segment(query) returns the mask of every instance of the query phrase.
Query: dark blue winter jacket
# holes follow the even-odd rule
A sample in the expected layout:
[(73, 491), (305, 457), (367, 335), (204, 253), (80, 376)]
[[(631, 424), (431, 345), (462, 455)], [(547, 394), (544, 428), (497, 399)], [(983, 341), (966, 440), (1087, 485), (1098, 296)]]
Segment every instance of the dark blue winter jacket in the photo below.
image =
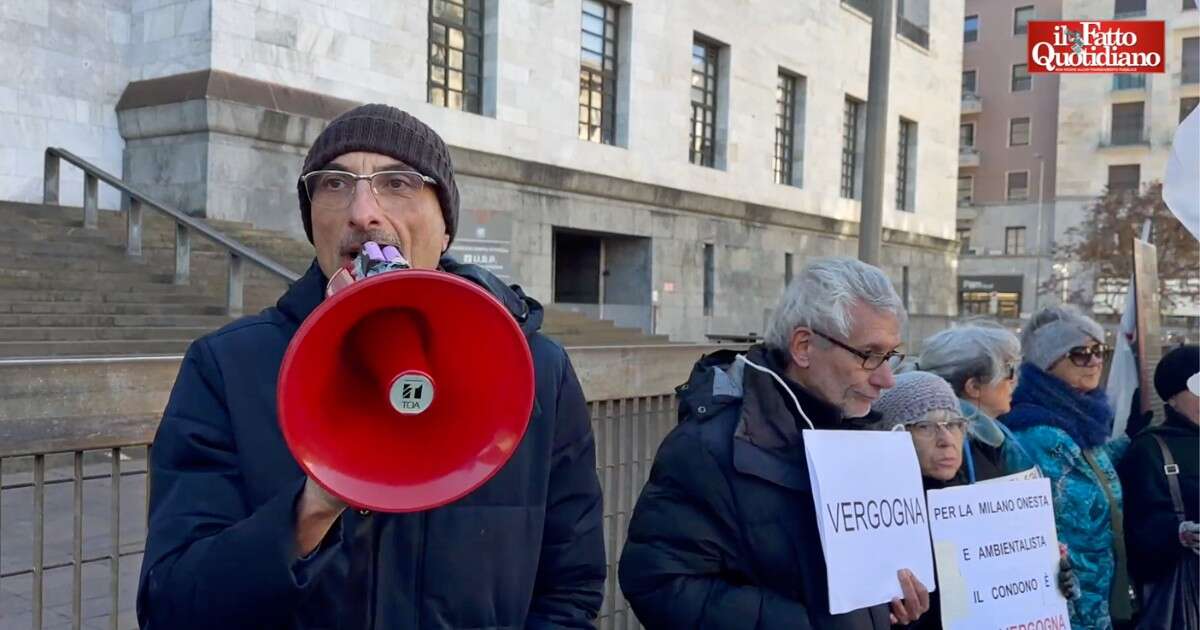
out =
[[(542, 321), (541, 306), (482, 270), (445, 259), (443, 269), (476, 281), (497, 296), (522, 324), (532, 353), (536, 377), (535, 408), (521, 445), (503, 469), (479, 489), (455, 503), (423, 513), (399, 514), (344, 512), (312, 556), (295, 559), (295, 503), (306, 480), (282, 438), (276, 417), (276, 383), (282, 357), (298, 326), (322, 301), (326, 280), (316, 264), (273, 307), (194, 341), (186, 354), (152, 448), (150, 514), (137, 605), (139, 624), (151, 630), (507, 628), (590, 628), (601, 603), (605, 569), (600, 488), (595, 470), (594, 442), (581, 386), (562, 347), (536, 332)], [(462, 357), (463, 370), (473, 370), (470, 356)]]

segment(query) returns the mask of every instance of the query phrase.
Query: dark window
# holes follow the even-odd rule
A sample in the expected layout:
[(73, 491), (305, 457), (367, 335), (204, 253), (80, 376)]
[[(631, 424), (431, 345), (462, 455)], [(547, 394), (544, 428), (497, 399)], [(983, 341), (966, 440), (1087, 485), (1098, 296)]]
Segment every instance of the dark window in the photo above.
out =
[(1196, 0), (1182, 0), (1181, 10), (1197, 9), (1197, 4)]
[(962, 94), (975, 94), (977, 90), (977, 70), (968, 70), (962, 72)]
[(1111, 142), (1115, 145), (1135, 144), (1143, 141), (1144, 113), (1144, 102), (1139, 102), (1113, 104), (1112, 109), (1111, 134)]
[(619, 6), (597, 0), (583, 0), (581, 22), (581, 56), (578, 134), (581, 139), (607, 144), (615, 144), (615, 126), (618, 59), (617, 54), (617, 28)]
[(970, 235), (971, 231), (970, 228), (957, 228), (957, 240), (959, 241), (960, 245), (959, 251), (960, 255), (967, 255), (970, 245)]
[(784, 276), (785, 288), (791, 284), (793, 273), (793, 253), (785, 253), (784, 270)]
[(973, 202), (973, 183), (974, 177), (970, 175), (958, 175), (957, 195), (958, 205), (962, 206), (969, 205)]
[(703, 288), (703, 314), (707, 316), (712, 315), (714, 306), (715, 262), (715, 256), (714, 245), (706, 243), (703, 250), (704, 259), (703, 262), (704, 267)]
[(482, 97), (483, 0), (430, 0), (428, 60), (428, 100), (432, 104), (474, 113), (481, 113)]
[(1189, 97), (1187, 98), (1182, 98), (1180, 102), (1180, 114), (1179, 121), (1182, 122), (1200, 103), (1200, 98), (1194, 97)]
[(1006, 196), (1008, 200), (1026, 200), (1029, 196), (1029, 192), (1028, 171), (1021, 171), (1019, 172), (1012, 172), (1007, 174), (1006, 189)]
[(925, 16), (906, 14), (905, 9), (906, 2), (902, 0), (896, 6), (896, 34), (925, 49), (929, 49), (928, 10), (927, 5), (922, 12)]
[(1005, 255), (1021, 255), (1025, 253), (1025, 241), (1026, 227), (1007, 227), (1005, 231), (1005, 242), (1004, 251)]
[(857, 199), (859, 195), (857, 183), (858, 151), (858, 144), (860, 113), (862, 102), (847, 96), (844, 103), (843, 142), (840, 191), (843, 198)]
[(975, 123), (964, 123), (960, 125), (960, 148), (970, 148), (975, 146)]
[(1144, 89), (1146, 81), (1146, 75), (1141, 73), (1117, 73), (1113, 75), (1113, 90)]
[(1013, 31), (1014, 35), (1026, 34), (1028, 31), (1028, 22), (1035, 17), (1035, 6), (1023, 6), (1015, 9), (1014, 16)]
[(694, 164), (711, 167), (715, 167), (715, 136), (717, 109), (718, 46), (698, 38), (693, 41), (691, 81), (691, 100), (690, 161)]
[(1136, 164), (1130, 165), (1112, 165), (1108, 167), (1108, 189), (1110, 193), (1136, 193), (1140, 187), (1140, 165)]
[(1200, 38), (1196, 37), (1189, 37), (1182, 40), (1182, 83), (1187, 84), (1191, 84), (1200, 83)]
[(865, 14), (869, 17), (872, 15), (872, 0), (842, 0), (842, 4), (845, 5), (851, 6)]
[(803, 80), (780, 69), (777, 81), (777, 97), (775, 118), (774, 179), (776, 183), (788, 185), (797, 185), (800, 178), (793, 171), (794, 167), (798, 101), (800, 100), (799, 88)]
[(1146, 15), (1146, 0), (1114, 0), (1114, 17), (1119, 18), (1134, 17)]
[(1009, 132), (1009, 146), (1024, 146), (1030, 144), (1030, 118), (1026, 117), (1015, 118), (1010, 119)]
[(965, 16), (964, 23), (964, 27), (963, 42), (974, 42), (978, 40), (979, 26), (979, 19), (977, 15)]
[(915, 170), (912, 166), (915, 161), (915, 150), (917, 142), (917, 123), (901, 118), (899, 125), (897, 172), (896, 201), (896, 209), (910, 211), (914, 209), (913, 196)]
[(1028, 72), (1027, 64), (1016, 64), (1012, 66), (1011, 91), (1015, 92), (1022, 91), (1027, 91), (1031, 89), (1032, 80)]

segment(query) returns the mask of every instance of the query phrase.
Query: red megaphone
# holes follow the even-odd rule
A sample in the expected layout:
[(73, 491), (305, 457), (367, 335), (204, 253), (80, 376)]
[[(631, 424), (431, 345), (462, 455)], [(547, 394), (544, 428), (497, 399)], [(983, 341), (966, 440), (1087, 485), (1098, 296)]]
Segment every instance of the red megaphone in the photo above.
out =
[(525, 337), (511, 314), (489, 292), (469, 281), (441, 271), (407, 270), (384, 273), (361, 280), (328, 297), (302, 324), (284, 355), (277, 392), (278, 416), (285, 441), (302, 469), (326, 490), (353, 507), (388, 512), (407, 512), (431, 509), (459, 499), (487, 481), (510, 459), (524, 435), (533, 405), (534, 379), (531, 355)]

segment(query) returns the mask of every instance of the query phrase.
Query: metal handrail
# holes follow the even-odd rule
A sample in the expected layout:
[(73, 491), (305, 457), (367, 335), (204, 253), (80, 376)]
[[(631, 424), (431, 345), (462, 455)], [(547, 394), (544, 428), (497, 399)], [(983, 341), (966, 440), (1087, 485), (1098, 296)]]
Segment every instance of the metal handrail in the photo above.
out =
[(59, 173), (60, 159), (65, 160), (84, 171), (84, 229), (98, 229), (98, 182), (102, 181), (120, 191), (127, 202), (126, 255), (132, 258), (140, 258), (142, 254), (142, 206), (152, 208), (174, 221), (176, 229), (174, 283), (179, 285), (188, 284), (190, 275), (191, 233), (195, 232), (221, 247), (227, 252), (229, 261), (227, 293), (227, 313), (232, 316), (242, 315), (244, 303), (244, 274), (243, 261), (248, 261), (291, 284), (301, 276), (272, 259), (177, 209), (151, 198), (141, 191), (84, 159), (62, 148), (47, 147), (45, 154), (43, 203), (58, 204), (60, 183)]

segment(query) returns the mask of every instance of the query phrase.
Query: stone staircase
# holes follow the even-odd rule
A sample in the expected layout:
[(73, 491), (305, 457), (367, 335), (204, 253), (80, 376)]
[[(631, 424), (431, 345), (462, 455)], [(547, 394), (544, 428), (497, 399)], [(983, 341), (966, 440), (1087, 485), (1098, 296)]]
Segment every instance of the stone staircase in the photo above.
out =
[[(0, 312), (0, 358), (83, 356), (129, 356), (183, 353), (190, 341), (230, 321), (223, 308), (227, 279), (225, 250), (196, 235), (192, 239), (191, 277), (189, 285), (174, 285), (174, 222), (148, 209), (143, 216), (143, 259), (131, 260), (124, 253), (125, 214), (101, 210), (98, 230), (83, 229), (81, 208), (0, 201)], [(667, 343), (666, 337), (649, 335), (549, 306), (542, 331), (567, 346), (648, 345)], [(312, 246), (281, 233), (257, 229), (246, 223), (210, 220), (208, 224), (301, 274), (311, 262)], [(247, 263), (245, 267), (245, 312), (252, 313), (273, 304), (285, 287), (282, 281)]]

